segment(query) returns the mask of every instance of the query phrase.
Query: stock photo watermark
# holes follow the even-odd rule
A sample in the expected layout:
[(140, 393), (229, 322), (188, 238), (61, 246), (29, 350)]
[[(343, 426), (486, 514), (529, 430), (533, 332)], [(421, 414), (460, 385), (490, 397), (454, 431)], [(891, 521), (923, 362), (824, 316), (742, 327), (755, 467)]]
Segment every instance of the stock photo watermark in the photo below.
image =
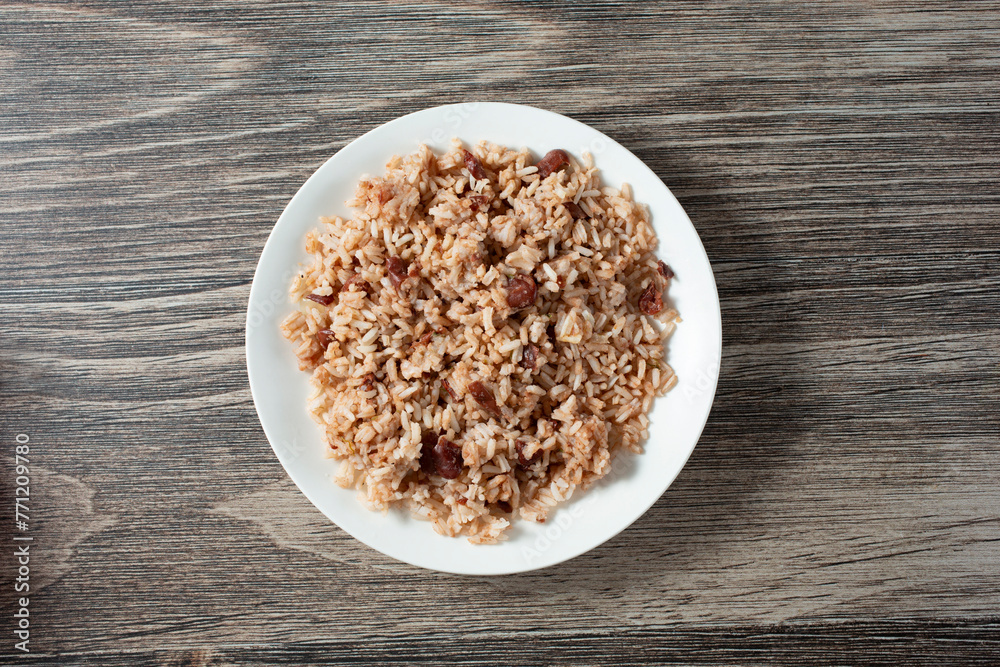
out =
[(280, 284), (284, 286), (284, 289), (273, 288), (270, 292), (255, 300), (251, 306), (247, 319), (247, 326), (249, 330), (256, 329), (274, 315), (279, 307), (287, 305), (289, 301), (287, 291), (291, 284), (293, 277), (299, 272), (295, 270), (285, 270), (280, 279)]
[(289, 462), (297, 460), (306, 450), (305, 445), (299, 441), (297, 436), (289, 440), (283, 440), (274, 447), (278, 454), (280, 459)]
[[(554, 512), (554, 519), (546, 525), (542, 535), (538, 536), (531, 545), (525, 545), (521, 547), (521, 555), (529, 565), (533, 563), (540, 558), (582, 517), (586, 515), (589, 510), (595, 507), (598, 502), (591, 491), (582, 499)], [(634, 464), (628, 457), (616, 456), (611, 461), (611, 470), (595, 485), (597, 489), (613, 483)]]
[(446, 129), (443, 127), (438, 127), (432, 131), (428, 137), (424, 139), (422, 143), (429, 145), (439, 145), (444, 141), (451, 138), (455, 132), (459, 130), (466, 120), (472, 116), (480, 107), (480, 103), (476, 102), (468, 102), (455, 105), (447, 110), (443, 115), (443, 119), (450, 129)]
[(33, 538), (30, 534), (30, 517), (29, 513), (30, 491), (30, 456), (29, 438), (27, 434), (22, 433), (15, 436), (13, 464), (14, 482), (14, 522), (15, 530), (12, 535), (13, 560), (16, 564), (16, 572), (13, 584), (13, 590), (15, 595), (14, 634), (17, 640), (14, 644), (15, 649), (25, 653), (29, 653), (30, 629), (30, 549)]
[(693, 403), (707, 392), (712, 390), (715, 387), (719, 377), (720, 368), (719, 364), (713, 363), (703, 370), (699, 370), (692, 378), (691, 383), (685, 383), (681, 388), (681, 394), (686, 398), (689, 403)]
[[(598, 500), (593, 493), (589, 493), (583, 499), (555, 512), (555, 518), (532, 544), (521, 546), (521, 555), (529, 565), (534, 563), (558, 541), (579, 519), (587, 514), (589, 510), (596, 507)], [(692, 405), (715, 387), (719, 377), (720, 367), (718, 363), (713, 363), (692, 375), (690, 380), (679, 387), (681, 395)], [(635, 456), (615, 456), (611, 463), (611, 470), (594, 487), (601, 488), (615, 483), (636, 464)]]
[[(455, 135), (468, 119), (472, 117), (482, 106), (480, 102), (468, 102), (454, 105), (447, 109), (442, 116), (446, 127), (440, 126), (434, 129), (421, 143), (431, 146), (438, 146)], [(591, 156), (596, 157), (604, 153), (610, 145), (608, 139), (602, 135), (598, 135), (587, 144), (579, 148), (578, 156), (588, 152)]]

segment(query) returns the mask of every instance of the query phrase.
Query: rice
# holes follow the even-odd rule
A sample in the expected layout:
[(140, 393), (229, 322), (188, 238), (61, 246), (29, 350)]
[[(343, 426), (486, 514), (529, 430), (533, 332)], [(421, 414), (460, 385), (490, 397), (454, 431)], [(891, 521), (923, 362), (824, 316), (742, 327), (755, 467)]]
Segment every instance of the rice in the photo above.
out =
[[(672, 387), (676, 378), (665, 360), (665, 342), (679, 317), (660, 300), (673, 274), (655, 255), (657, 241), (646, 208), (632, 200), (631, 189), (604, 186), (589, 154), (579, 161), (557, 150), (536, 163), (529, 152), (484, 142), (467, 152), (457, 140), (450, 151), (438, 156), (425, 146), (405, 158), (393, 157), (382, 177), (363, 176), (352, 201), (353, 218), (326, 218), (305, 239), (311, 261), (294, 279), (290, 293), (298, 308), (281, 325), (304, 370), (311, 372), (310, 411), (322, 429), (329, 456), (341, 462), (335, 483), (358, 490), (361, 500), (374, 511), (404, 506), (446, 536), (464, 535), (476, 543), (497, 542), (515, 517), (543, 523), (556, 505), (610, 472), (613, 456), (641, 452), (653, 398)], [(545, 174), (554, 160), (560, 168)]]

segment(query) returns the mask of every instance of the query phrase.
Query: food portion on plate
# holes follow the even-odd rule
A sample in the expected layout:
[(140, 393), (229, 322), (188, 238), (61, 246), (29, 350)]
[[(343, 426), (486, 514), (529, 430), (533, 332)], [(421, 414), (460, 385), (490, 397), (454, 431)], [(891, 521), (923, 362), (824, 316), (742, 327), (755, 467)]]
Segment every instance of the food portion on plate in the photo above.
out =
[(353, 216), (325, 218), (305, 239), (311, 260), (295, 277), (290, 293), (297, 309), (281, 324), (313, 386), (309, 409), (321, 427), (329, 456), (342, 462), (334, 481), (355, 490), (372, 510), (401, 506), (429, 521), (437, 532), (484, 544), (499, 541), (515, 517), (544, 523), (552, 507), (610, 472), (612, 459), (623, 452), (641, 452), (652, 401), (675, 385), (676, 377), (666, 362), (665, 343), (679, 317), (662, 299), (674, 274), (656, 255), (657, 240), (646, 207), (633, 201), (630, 187), (604, 187), (589, 154), (578, 159), (557, 148), (536, 160), (531, 153), (485, 142), (468, 149), (456, 141), (450, 151), (437, 155), (424, 145), (412, 155), (390, 159), (384, 177), (362, 177), (352, 201)]

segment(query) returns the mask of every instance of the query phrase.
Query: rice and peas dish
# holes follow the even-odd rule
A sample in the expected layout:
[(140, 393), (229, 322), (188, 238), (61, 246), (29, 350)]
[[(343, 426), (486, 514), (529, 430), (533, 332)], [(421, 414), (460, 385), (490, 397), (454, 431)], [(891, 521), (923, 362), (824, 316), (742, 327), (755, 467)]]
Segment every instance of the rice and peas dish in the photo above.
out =
[(516, 517), (543, 523), (554, 506), (610, 472), (613, 457), (627, 451), (640, 454), (652, 401), (675, 385), (676, 377), (665, 361), (665, 343), (679, 317), (662, 299), (674, 272), (655, 255), (657, 240), (645, 206), (633, 201), (630, 187), (603, 187), (590, 155), (580, 161), (558, 148), (536, 161), (530, 153), (484, 142), (468, 151), (456, 139), (450, 151), (437, 155), (425, 145), (409, 156), (390, 159), (384, 177), (363, 176), (351, 201), (352, 218), (328, 217), (305, 238), (311, 261), (294, 279), (290, 294), (298, 309), (281, 324), (304, 370), (311, 372), (310, 412), (322, 428), (329, 456), (342, 462), (334, 481), (355, 490), (370, 509), (383, 511), (398, 505), (431, 522), (436, 532), (480, 543), (498, 542)]

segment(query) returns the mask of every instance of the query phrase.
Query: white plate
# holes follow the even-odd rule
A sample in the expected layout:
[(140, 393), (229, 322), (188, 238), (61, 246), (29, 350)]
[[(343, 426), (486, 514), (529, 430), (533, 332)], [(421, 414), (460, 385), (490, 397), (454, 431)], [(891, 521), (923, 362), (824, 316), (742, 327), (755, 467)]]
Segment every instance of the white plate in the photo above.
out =
[[(721, 356), (721, 315), (713, 273), (699, 237), (679, 203), (657, 176), (627, 149), (596, 130), (561, 115), (531, 107), (498, 103), (470, 103), (432, 108), (396, 119), (356, 139), (323, 164), (303, 185), (281, 214), (264, 248), (253, 281), (249, 300), (246, 337), (248, 374), (254, 402), (264, 430), (276, 454), (294, 482), (317, 508), (352, 536), (386, 555), (422, 567), (451, 573), (490, 575), (520, 572), (557, 564), (594, 548), (629, 526), (663, 494), (688, 459), (708, 418), (715, 391)], [(290, 343), (279, 333), (279, 324), (293, 308), (287, 296), (292, 275), (305, 259), (304, 236), (323, 216), (351, 214), (345, 204), (362, 174), (381, 175), (390, 156), (408, 154), (424, 142), (436, 150), (447, 149), (450, 137), (459, 137), (468, 145), (486, 139), (512, 147), (529, 147), (537, 157), (558, 146), (576, 154), (591, 151), (606, 185), (632, 184), (635, 200), (648, 204), (660, 243), (659, 255), (677, 273), (667, 292), (683, 319), (668, 342), (669, 360), (680, 380), (667, 396), (655, 400), (645, 454), (620, 456), (608, 478), (559, 507), (544, 525), (516, 520), (507, 541), (496, 545), (472, 545), (464, 538), (445, 538), (401, 508), (382, 515), (365, 509), (353, 491), (339, 489), (330, 478), (338, 464), (325, 457), (319, 429), (307, 413), (308, 374), (299, 370)]]

